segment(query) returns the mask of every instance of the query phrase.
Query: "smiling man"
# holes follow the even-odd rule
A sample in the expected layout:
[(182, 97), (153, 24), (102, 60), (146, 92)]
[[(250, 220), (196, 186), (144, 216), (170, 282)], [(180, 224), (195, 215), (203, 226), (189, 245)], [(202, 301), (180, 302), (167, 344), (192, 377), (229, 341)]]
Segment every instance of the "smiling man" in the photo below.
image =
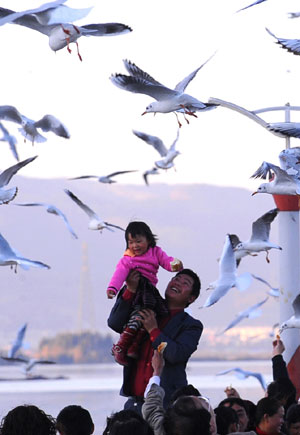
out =
[[(199, 297), (201, 284), (198, 275), (190, 269), (181, 269), (171, 280), (168, 284), (165, 293), (165, 298), (169, 313), (166, 317), (156, 319), (154, 312), (148, 309), (140, 311), (142, 324), (148, 333), (141, 345), (140, 356), (138, 360), (130, 359), (130, 364), (124, 368), (123, 377), (123, 384), (120, 394), (129, 397), (125, 405), (125, 409), (133, 408), (140, 412), (143, 401), (144, 391), (153, 372), (151, 362), (154, 350), (162, 343), (167, 343), (164, 352), (165, 365), (161, 377), (161, 385), (165, 391), (164, 407), (167, 406), (174, 391), (180, 387), (187, 385), (186, 373), (185, 371), (188, 360), (197, 347), (203, 328), (202, 323), (189, 315), (183, 310)], [(108, 321), (108, 326), (118, 333), (122, 331), (130, 316), (132, 308), (132, 302), (138, 288), (140, 273), (135, 269), (129, 275), (126, 282), (126, 287), (118, 294), (118, 298), (110, 314)]]

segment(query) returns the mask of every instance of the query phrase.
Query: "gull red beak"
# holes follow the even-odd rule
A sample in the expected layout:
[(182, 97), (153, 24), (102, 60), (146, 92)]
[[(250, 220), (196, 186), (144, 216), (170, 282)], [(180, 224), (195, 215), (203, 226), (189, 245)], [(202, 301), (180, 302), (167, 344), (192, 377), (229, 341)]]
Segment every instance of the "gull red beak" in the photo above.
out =
[(256, 191), (252, 193), (251, 196), (253, 196), (259, 192)]
[(141, 116), (145, 115), (147, 112), (146, 111), (142, 113)]

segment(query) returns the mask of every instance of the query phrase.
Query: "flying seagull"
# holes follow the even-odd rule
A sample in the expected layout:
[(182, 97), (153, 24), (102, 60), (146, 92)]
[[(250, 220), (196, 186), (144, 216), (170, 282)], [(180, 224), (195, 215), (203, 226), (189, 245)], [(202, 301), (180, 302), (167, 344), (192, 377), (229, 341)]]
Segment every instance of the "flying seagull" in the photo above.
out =
[(149, 186), (148, 177), (150, 175), (158, 175), (159, 173), (159, 172), (158, 168), (154, 167), (152, 169), (148, 170), (147, 170), (143, 173), (143, 177), (146, 185)]
[(45, 132), (51, 131), (55, 134), (61, 137), (66, 138), (70, 138), (70, 134), (66, 128), (57, 118), (52, 115), (47, 115), (43, 116), (40, 120), (36, 121), (30, 119), (23, 115), (13, 106), (7, 105), (3, 106), (0, 106), (0, 119), (17, 123), (22, 126), (18, 129), (24, 137), (32, 142), (32, 146), (36, 142), (45, 142), (46, 138), (39, 133), (37, 129), (39, 128)]
[(236, 377), (240, 379), (245, 379), (249, 377), (254, 377), (258, 380), (262, 387), (265, 392), (267, 387), (266, 382), (262, 374), (261, 373), (244, 370), (240, 368), (236, 367), (238, 368), (234, 368), (223, 371), (216, 374), (218, 376), (227, 374), (233, 371), (236, 373)]
[(15, 157), (18, 162), (19, 160), (19, 158), (18, 153), (16, 147), (17, 141), (15, 137), (11, 135), (1, 122), (0, 123), (0, 128), (3, 134), (3, 135), (0, 139), (0, 141), (7, 142), (8, 142), (9, 145), (14, 157)]
[(263, 193), (283, 195), (300, 195), (300, 181), (296, 175), (291, 175), (286, 171), (275, 165), (268, 162), (263, 162), (261, 166), (257, 170), (250, 178), (266, 178), (267, 174), (274, 174), (274, 178), (268, 183), (262, 183), (258, 188), (252, 195), (259, 193)]
[(220, 335), (237, 325), (239, 323), (244, 319), (249, 318), (253, 318), (257, 317), (261, 315), (261, 311), (258, 309), (268, 300), (268, 296), (262, 301), (261, 301), (242, 311), (238, 313), (233, 321), (229, 323), (229, 325), (221, 332), (215, 335)]
[(33, 206), (40, 206), (45, 207), (46, 211), (51, 214), (53, 214), (62, 218), (67, 228), (73, 237), (73, 238), (78, 239), (78, 237), (76, 233), (75, 233), (68, 220), (64, 213), (56, 207), (54, 205), (45, 203), (16, 203), (13, 205), (20, 206), (24, 206), (28, 207)]
[[(176, 111), (178, 111), (186, 115), (197, 117), (194, 112), (208, 110), (216, 107), (216, 104), (204, 103), (193, 97), (185, 93), (185, 89), (198, 72), (213, 56), (212, 56), (199, 67), (180, 82), (176, 86), (173, 90), (163, 85), (157, 81), (130, 61), (126, 60), (123, 61), (126, 69), (130, 75), (129, 76), (122, 74), (115, 74), (110, 77), (111, 81), (117, 86), (124, 90), (136, 93), (146, 94), (156, 100), (148, 105), (142, 115), (149, 113), (167, 113), (174, 112), (177, 117)], [(181, 127), (181, 124), (177, 118), (179, 127)]]
[[(48, 36), (50, 48), (55, 52), (65, 47), (71, 53), (69, 44), (74, 42), (76, 44), (78, 57), (82, 60), (79, 50), (77, 40), (82, 36), (108, 36), (121, 34), (133, 31), (129, 26), (119, 23), (88, 24), (81, 26), (75, 26), (72, 22), (82, 18), (88, 14), (92, 8), (78, 9), (73, 9), (61, 4), (67, 0), (47, 4), (34, 10), (25, 11), (20, 13), (8, 9), (0, 8), (0, 25), (9, 22), (23, 26), (39, 32)], [(48, 10), (45, 8), (50, 5)]]
[(298, 39), (291, 39), (279, 38), (274, 35), (270, 30), (266, 28), (266, 31), (273, 37), (278, 41), (275, 42), (281, 46), (281, 47), (285, 49), (289, 52), (293, 53), (295, 55), (299, 55), (300, 53), (300, 40)]
[(252, 275), (247, 272), (238, 276), (236, 272), (236, 261), (231, 240), (229, 235), (227, 235), (224, 245), (221, 257), (219, 263), (219, 276), (218, 280), (214, 282), (209, 285), (208, 289), (214, 289), (210, 295), (207, 299), (203, 307), (208, 307), (214, 304), (221, 298), (226, 295), (231, 288), (235, 287), (242, 291), (246, 290), (250, 285), (253, 279)]
[[(274, 132), (283, 137), (289, 137), (300, 138), (300, 123), (298, 122), (279, 122), (275, 123), (269, 123), (266, 128), (270, 131)], [(300, 41), (299, 39), (299, 43), (300, 45)]]
[(294, 300), (292, 304), (294, 311), (294, 315), (292, 316), (287, 320), (282, 323), (279, 329), (280, 334), (286, 329), (292, 328), (296, 328), (300, 329), (300, 293)]
[(150, 135), (145, 133), (133, 130), (133, 133), (138, 137), (158, 151), (162, 159), (155, 162), (156, 167), (160, 169), (168, 169), (174, 166), (173, 160), (180, 154), (175, 148), (177, 142), (179, 138), (179, 130), (177, 131), (177, 135), (175, 139), (169, 148), (167, 148), (161, 139), (155, 136)]
[(21, 326), (17, 333), (17, 337), (16, 338), (12, 344), (12, 346), (8, 353), (8, 357), (9, 359), (14, 358), (18, 350), (22, 348), (23, 344), (24, 337), (26, 332), (27, 324), (26, 322), (25, 324)]
[(264, 251), (266, 252), (266, 261), (269, 263), (268, 251), (273, 248), (281, 250), (282, 248), (276, 244), (269, 241), (269, 236), (271, 224), (277, 215), (279, 210), (276, 208), (269, 211), (253, 222), (252, 227), (252, 231), (251, 238), (244, 242), (240, 241), (234, 248), (235, 255), (237, 260), (238, 260), (247, 255), (255, 255), (259, 252)]
[(70, 180), (84, 179), (93, 178), (97, 178), (97, 181), (103, 183), (109, 184), (114, 183), (116, 183), (116, 180), (112, 179), (114, 177), (118, 175), (135, 172), (138, 172), (135, 170), (128, 170), (124, 171), (120, 171), (114, 172), (104, 176), (88, 175), (87, 175), (76, 177), (71, 178)]
[(50, 269), (51, 267), (41, 262), (37, 261), (30, 260), (22, 256), (12, 249), (9, 244), (4, 237), (0, 233), (0, 266), (9, 266), (13, 267), (15, 264), (15, 273), (17, 270), (17, 265), (18, 265), (27, 271), (30, 267), (34, 267)]
[(88, 226), (89, 229), (94, 230), (100, 230), (101, 233), (104, 228), (105, 228), (113, 232), (112, 228), (116, 228), (121, 230), (124, 231), (124, 229), (116, 225), (106, 222), (105, 222), (101, 219), (99, 217), (94, 211), (85, 204), (76, 196), (69, 190), (68, 189), (64, 189), (65, 193), (86, 213), (89, 216), (90, 220)]
[(23, 167), (27, 165), (29, 163), (36, 159), (37, 156), (34, 156), (18, 163), (10, 167), (3, 171), (0, 175), (0, 205), (5, 204), (7, 204), (14, 199), (17, 194), (19, 188), (15, 187), (8, 189), (3, 189), (3, 187), (7, 185), (10, 181), (13, 176)]
[(28, 360), (29, 359), (21, 358), (10, 358), (4, 357), (2, 356), (1, 358), (9, 362), (16, 363), (20, 363), (24, 366), (23, 370), (27, 378), (31, 376), (31, 372), (35, 365), (39, 364), (44, 365), (56, 364), (56, 362), (54, 361), (48, 360), (44, 360), (32, 358)]

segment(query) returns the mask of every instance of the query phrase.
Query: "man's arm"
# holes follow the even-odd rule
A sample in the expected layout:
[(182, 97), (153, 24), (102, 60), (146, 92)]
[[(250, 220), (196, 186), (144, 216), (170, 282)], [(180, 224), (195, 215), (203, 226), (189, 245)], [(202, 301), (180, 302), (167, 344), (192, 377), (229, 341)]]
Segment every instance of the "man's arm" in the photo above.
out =
[(284, 353), (285, 347), (281, 339), (277, 339), (273, 341), (272, 361), (273, 379), (274, 381), (279, 379), (280, 378), (289, 378), (288, 372), (287, 369), (286, 364), (282, 356), (283, 351)]
[(198, 343), (202, 333), (203, 327), (201, 322), (192, 318), (187, 322), (182, 324), (180, 330), (175, 339), (172, 339), (159, 329), (157, 323), (154, 312), (151, 309), (141, 310), (141, 320), (144, 327), (150, 335), (150, 338), (152, 342), (152, 345), (156, 350), (161, 342), (168, 342), (164, 354), (164, 359), (172, 364), (175, 364), (187, 361), (192, 353), (197, 349)]
[[(164, 394), (165, 395), (164, 391), (156, 382), (160, 378), (164, 365), (164, 358), (159, 352), (155, 350), (152, 358), (153, 376), (149, 381), (148, 385), (145, 392), (145, 401), (142, 407), (142, 413), (143, 417), (149, 424), (153, 430), (155, 435), (164, 435), (163, 424), (165, 413), (163, 405)], [(151, 382), (150, 388), (146, 394), (146, 392), (148, 387)]]

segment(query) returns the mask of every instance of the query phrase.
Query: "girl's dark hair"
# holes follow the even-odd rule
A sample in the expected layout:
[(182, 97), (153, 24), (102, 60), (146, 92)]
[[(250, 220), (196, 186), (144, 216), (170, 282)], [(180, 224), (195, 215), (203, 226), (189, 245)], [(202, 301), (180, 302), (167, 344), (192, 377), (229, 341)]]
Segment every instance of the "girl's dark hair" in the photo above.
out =
[(265, 414), (269, 415), (267, 416), (272, 416), (276, 414), (281, 406), (282, 406), (280, 402), (277, 400), (273, 398), (265, 397), (258, 401), (256, 408), (256, 416), (255, 414), (256, 425), (260, 425), (259, 424), (262, 420)]
[(294, 404), (290, 406), (286, 414), (286, 420), (288, 428), (291, 424), (294, 424), (300, 422), (300, 405), (298, 404)]
[(145, 236), (147, 240), (149, 243), (149, 247), (154, 247), (156, 246), (157, 236), (153, 234), (150, 228), (146, 223), (139, 221), (133, 221), (128, 224), (128, 225), (125, 231), (126, 248), (127, 247), (128, 249), (128, 240), (129, 234), (133, 237), (135, 237), (139, 235), (144, 236)]
[(0, 435), (56, 435), (55, 421), (53, 417), (47, 414), (42, 410), (35, 406), (31, 405), (23, 405), (15, 408), (8, 412), (8, 414), (1, 420)]

